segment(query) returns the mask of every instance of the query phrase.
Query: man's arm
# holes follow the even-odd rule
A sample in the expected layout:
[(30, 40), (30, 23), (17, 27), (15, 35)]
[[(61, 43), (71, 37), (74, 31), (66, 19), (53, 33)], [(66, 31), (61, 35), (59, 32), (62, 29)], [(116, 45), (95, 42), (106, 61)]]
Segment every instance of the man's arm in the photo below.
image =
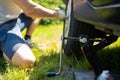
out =
[(27, 16), (34, 18), (59, 18), (59, 13), (55, 11), (53, 11), (42, 6), (36, 3), (31, 0), (13, 0), (24, 12)]

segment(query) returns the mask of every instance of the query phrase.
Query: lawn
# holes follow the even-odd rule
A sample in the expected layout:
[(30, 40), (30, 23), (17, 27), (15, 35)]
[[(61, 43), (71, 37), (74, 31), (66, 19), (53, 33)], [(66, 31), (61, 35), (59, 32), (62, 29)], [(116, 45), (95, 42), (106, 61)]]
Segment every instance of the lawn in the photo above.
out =
[[(67, 79), (64, 77), (60, 77), (59, 75), (59, 78), (60, 79), (57, 79), (58, 77), (54, 78), (47, 78), (46, 75), (47, 71), (57, 71), (59, 66), (59, 56), (61, 44), (61, 37), (63, 28), (63, 24), (59, 24), (57, 25), (50, 25), (42, 26), (38, 26), (33, 35), (32, 40), (33, 42), (37, 44), (37, 46), (36, 46), (32, 48), (31, 48), (34, 53), (35, 57), (36, 55), (37, 62), (36, 66), (32, 68), (24, 69), (17, 67), (14, 66), (10, 64), (3, 60), (5, 59), (1, 58), (0, 61), (0, 80), (50, 80), (48, 79), (56, 80), (56, 79), (59, 80), (64, 80), (64, 79), (66, 80), (69, 78), (67, 76)], [(23, 36), (25, 32), (24, 30), (23, 34)]]
[[(74, 57), (69, 57), (69, 58), (64, 55), (63, 56), (63, 60), (62, 58), (63, 63), (62, 67), (62, 71), (61, 75), (54, 77), (50, 78), (46, 77), (46, 72), (51, 71), (56, 71), (57, 73), (59, 66), (59, 55), (61, 47), (61, 37), (63, 28), (63, 24), (56, 24), (52, 25), (43, 25), (45, 26), (39, 25), (33, 34), (32, 41), (37, 44), (36, 47), (32, 48), (32, 50), (34, 53), (37, 59), (37, 65), (32, 68), (24, 69), (17, 67), (14, 66), (8, 63), (1, 58), (0, 61), (0, 80), (73, 80), (73, 71), (76, 70), (84, 69), (88, 69), (92, 68), (90, 66), (84, 58), (83, 58), (79, 61)], [(104, 63), (105, 65), (110, 67), (111, 68), (118, 68), (119, 70), (120, 64), (119, 65), (118, 60), (120, 63), (120, 54), (119, 56), (120, 48), (119, 50), (120, 46), (119, 44), (120, 42), (119, 38), (118, 41), (108, 47), (105, 48), (97, 53), (103, 58), (101, 59), (106, 61), (103, 61), (108, 63)], [(24, 30), (23, 34), (23, 36), (25, 32)]]

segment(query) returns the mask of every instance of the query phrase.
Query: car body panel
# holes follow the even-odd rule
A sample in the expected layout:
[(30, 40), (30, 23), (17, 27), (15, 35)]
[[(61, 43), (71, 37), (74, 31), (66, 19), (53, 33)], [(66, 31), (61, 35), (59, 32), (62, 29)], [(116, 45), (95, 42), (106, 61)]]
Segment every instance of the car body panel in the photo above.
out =
[[(101, 1), (99, 0), (73, 0), (73, 3), (74, 15), (76, 19), (84, 22), (89, 23), (93, 25), (95, 25), (96, 28), (100, 30), (104, 31), (108, 30), (109, 31), (115, 35), (120, 36), (120, 1), (117, 2), (110, 0), (112, 2), (111, 3), (109, 2), (102, 4), (103, 3), (99, 4), (96, 4), (90, 1)], [(106, 0), (108, 1), (110, 1), (108, 0)]]

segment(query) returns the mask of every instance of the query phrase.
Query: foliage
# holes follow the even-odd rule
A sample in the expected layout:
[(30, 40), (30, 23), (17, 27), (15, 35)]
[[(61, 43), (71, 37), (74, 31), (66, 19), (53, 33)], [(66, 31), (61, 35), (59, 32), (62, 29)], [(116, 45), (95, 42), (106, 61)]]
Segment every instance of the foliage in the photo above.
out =
[[(32, 0), (35, 2), (49, 9), (55, 10), (53, 9), (58, 8), (59, 8), (63, 10), (65, 9), (65, 5), (62, 0)], [(51, 19), (42, 19), (40, 23), (42, 25), (53, 24), (57, 24), (63, 22), (61, 20)]]
[(62, 9), (66, 8), (65, 7), (65, 5), (62, 0), (32, 0), (39, 4), (47, 8), (52, 9), (56, 9), (54, 8), (58, 7)]

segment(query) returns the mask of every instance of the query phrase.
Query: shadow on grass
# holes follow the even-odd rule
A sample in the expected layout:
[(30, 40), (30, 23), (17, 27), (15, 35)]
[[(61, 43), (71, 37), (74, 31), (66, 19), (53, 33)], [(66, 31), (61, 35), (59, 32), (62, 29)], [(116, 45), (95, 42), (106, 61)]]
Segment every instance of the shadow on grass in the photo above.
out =
[(120, 46), (116, 46), (118, 47), (108, 48), (106, 48), (102, 50), (99, 51), (98, 54), (99, 55), (101, 60), (105, 67), (107, 67), (109, 69), (119, 69), (120, 71)]
[(6, 62), (3, 57), (0, 57), (0, 73), (4, 73), (6, 70)]

